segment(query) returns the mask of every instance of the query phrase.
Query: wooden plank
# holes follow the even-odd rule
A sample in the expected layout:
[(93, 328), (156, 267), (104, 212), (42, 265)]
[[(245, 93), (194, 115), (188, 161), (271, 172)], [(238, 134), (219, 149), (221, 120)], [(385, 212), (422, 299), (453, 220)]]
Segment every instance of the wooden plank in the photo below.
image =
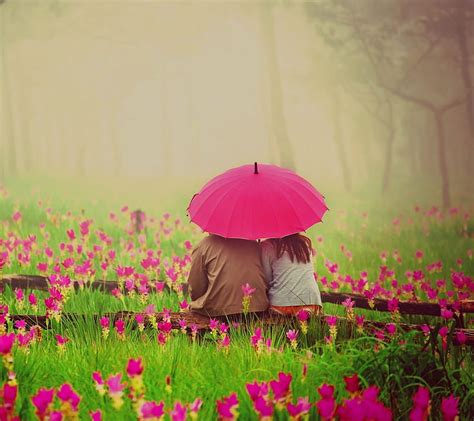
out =
[[(174, 329), (180, 329), (179, 320), (183, 319), (186, 321), (188, 328), (194, 323), (197, 327), (198, 331), (203, 332), (209, 330), (209, 326), (210, 318), (200, 314), (192, 312), (188, 312), (178, 313), (174, 312), (170, 314), (171, 323)], [(73, 323), (79, 319), (86, 320), (92, 319), (99, 325), (99, 317), (108, 316), (113, 326), (115, 320), (122, 319), (131, 323), (137, 313), (131, 312), (118, 312), (116, 313), (108, 313), (101, 316), (97, 314), (89, 315), (83, 314), (67, 313), (63, 313), (61, 318), (69, 323)], [(268, 325), (284, 325), (289, 322), (294, 321), (295, 317), (290, 317), (278, 315), (277, 316), (264, 312), (250, 317), (250, 319), (260, 321)], [(46, 316), (42, 315), (11, 315), (10, 317), (14, 323), (17, 320), (25, 320), (27, 327), (37, 325), (45, 329), (51, 328), (52, 323), (47, 323)], [(462, 331), (467, 336), (466, 345), (470, 346), (474, 346), (474, 329), (465, 329), (455, 328), (453, 341), (454, 345), (459, 345), (456, 336), (457, 333)], [(385, 329), (388, 323), (383, 322), (366, 320), (363, 327), (370, 329)], [(404, 331), (417, 330), (422, 330), (422, 326), (402, 323), (398, 323), (397, 328)], [(241, 315), (236, 315), (229, 318), (223, 317), (217, 318), (221, 321), (229, 321), (229, 319), (246, 323)], [(352, 323), (346, 317), (336, 316), (339, 322)], [(163, 320), (163, 313), (155, 313), (158, 322)], [(324, 316), (314, 316), (324, 323)], [(245, 319), (249, 319), (249, 314)]]
[[(376, 298), (373, 301), (374, 307), (370, 306), (369, 301), (365, 296), (349, 293), (321, 292), (321, 296), (323, 303), (342, 304), (347, 298), (351, 298), (355, 303), (355, 307), (364, 309), (388, 312), (388, 300)], [(32, 289), (48, 291), (48, 278), (43, 276), (35, 275), (4, 275), (0, 277), (0, 286), (8, 285), (12, 288)], [(439, 316), (441, 315), (441, 307), (437, 303), (405, 302), (401, 301), (398, 305), (400, 314)], [(86, 285), (93, 289), (97, 289), (109, 292), (118, 287), (118, 281), (98, 280)], [(474, 300), (466, 300), (461, 303), (461, 313), (474, 313)], [(80, 288), (78, 281), (73, 281), (75, 290)], [(187, 293), (187, 285), (184, 285), (184, 292)]]

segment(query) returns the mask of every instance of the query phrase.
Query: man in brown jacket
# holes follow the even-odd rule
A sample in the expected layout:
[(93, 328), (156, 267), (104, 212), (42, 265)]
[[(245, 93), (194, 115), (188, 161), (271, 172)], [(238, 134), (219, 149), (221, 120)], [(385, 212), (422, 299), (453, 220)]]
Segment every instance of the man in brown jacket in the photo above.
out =
[(249, 312), (258, 312), (267, 310), (269, 303), (267, 296), (267, 284), (262, 268), (259, 244), (254, 241), (235, 239), (228, 239), (211, 234), (200, 242), (192, 252), (192, 262), (188, 281), (192, 301), (190, 305), (191, 310), (213, 317), (218, 316), (242, 313), (242, 304), (243, 298), (242, 285), (248, 283), (251, 287), (256, 289), (251, 298)]

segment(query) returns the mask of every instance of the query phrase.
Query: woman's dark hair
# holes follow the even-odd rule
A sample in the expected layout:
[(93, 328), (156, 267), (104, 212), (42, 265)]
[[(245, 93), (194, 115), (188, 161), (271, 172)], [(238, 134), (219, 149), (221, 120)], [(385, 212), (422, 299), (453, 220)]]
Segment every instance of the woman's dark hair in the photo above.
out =
[(312, 244), (311, 239), (301, 234), (297, 233), (281, 238), (270, 239), (276, 248), (276, 254), (278, 259), (283, 255), (285, 251), (288, 252), (290, 258), (293, 263), (295, 260), (300, 263), (306, 263), (310, 262), (312, 251)]

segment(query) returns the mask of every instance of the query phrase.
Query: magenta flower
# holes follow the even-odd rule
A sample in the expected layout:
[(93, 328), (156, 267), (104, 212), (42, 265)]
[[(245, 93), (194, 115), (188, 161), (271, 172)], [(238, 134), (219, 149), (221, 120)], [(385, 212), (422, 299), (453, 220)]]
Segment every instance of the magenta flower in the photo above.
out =
[(259, 414), (259, 418), (262, 419), (271, 419), (272, 415), (273, 417), (274, 409), (273, 402), (265, 400), (263, 397), (259, 396), (254, 402), (254, 407), (255, 411)]
[(189, 409), (191, 413), (197, 414), (201, 408), (203, 402), (200, 398), (196, 398), (190, 405), (189, 403)]
[(52, 411), (49, 416), (48, 419), (48, 421), (63, 421), (63, 415), (61, 411)]
[(9, 333), (11, 334), (0, 335), (0, 354), (5, 355), (6, 355), (10, 354), (15, 340), (15, 334), (13, 333)]
[(56, 336), (55, 334), (56, 341), (58, 346), (60, 347), (65, 345), (69, 340), (68, 338), (62, 336), (57, 334)]
[(256, 288), (252, 288), (250, 284), (248, 283), (245, 284), (241, 286), (242, 292), (244, 296), (244, 297), (248, 297), (252, 295), (256, 290)]
[(9, 383), (5, 383), (3, 387), (3, 403), (6, 409), (9, 410), (13, 409), (18, 393), (18, 386), (16, 385), (10, 385)]
[(59, 389), (57, 393), (57, 395), (60, 400), (65, 403), (69, 403), (74, 411), (78, 411), (78, 406), (80, 402), (81, 398), (80, 397), (74, 390), (70, 384), (63, 384)]
[(410, 412), (410, 421), (425, 421), (428, 419), (430, 402), (430, 394), (428, 389), (424, 387), (420, 386), (414, 394), (412, 398), (414, 404), (412, 409)]
[(124, 335), (125, 328), (125, 324), (123, 320), (121, 319), (119, 319), (115, 321), (115, 328), (119, 336), (120, 334), (120, 336)]
[(103, 420), (102, 415), (102, 413), (100, 409), (98, 409), (98, 410), (90, 412), (90, 416), (92, 421), (101, 421)]
[(299, 310), (297, 314), (297, 317), (300, 322), (305, 322), (309, 319), (310, 315), (310, 314), (307, 310), (301, 309), (303, 310)]
[(178, 401), (179, 402), (176, 402), (172, 410), (171, 409), (170, 415), (171, 421), (185, 421), (187, 417), (187, 408)]
[(458, 406), (459, 398), (451, 394), (449, 397), (445, 398), (442, 399), (441, 407), (441, 411), (443, 416), (443, 420), (446, 421), (454, 421), (456, 420), (458, 415), (459, 415)]
[(267, 397), (269, 390), (268, 384), (264, 382), (260, 383), (256, 381), (253, 382), (255, 383), (250, 383), (246, 384), (246, 388), (248, 393), (250, 397), (253, 402), (260, 396)]
[(337, 322), (337, 317), (332, 315), (328, 316), (326, 316), (325, 319), (327, 323), (330, 327), (332, 327), (336, 326)]
[(462, 345), (463, 345), (467, 342), (467, 338), (466, 334), (462, 331), (458, 331), (456, 334), (456, 338), (458, 343)]
[(36, 297), (34, 293), (30, 293), (28, 299), (31, 306), (37, 306), (38, 302)]
[(164, 416), (164, 404), (165, 403), (161, 402), (159, 404), (154, 401), (150, 401), (152, 402), (146, 402), (141, 406), (140, 411), (141, 414), (143, 419), (159, 419)]
[(110, 394), (114, 395), (115, 394), (121, 394), (124, 388), (125, 388), (125, 384), (121, 384), (122, 377), (122, 373), (119, 373), (115, 375), (110, 375), (106, 382), (109, 389)]
[(92, 373), (92, 377), (94, 382), (98, 385), (104, 385), (104, 381), (102, 377), (100, 372), (98, 371), (96, 371)]
[(16, 320), (14, 324), (15, 328), (20, 330), (24, 330), (26, 328), (26, 324), (25, 320)]
[(274, 380), (270, 381), (270, 387), (273, 391), (274, 399), (279, 403), (285, 402), (290, 395), (290, 389), (292, 378), (291, 373), (287, 374), (280, 372), (278, 375), (278, 380)]
[(18, 288), (17, 287), (14, 291), (16, 300), (19, 301), (23, 301), (24, 297), (24, 294), (22, 289)]
[(42, 388), (31, 398), (32, 402), (36, 409), (35, 413), (42, 421), (49, 412), (50, 405), (52, 404), (54, 396), (54, 389), (46, 389)]
[(299, 419), (303, 416), (309, 413), (310, 410), (312, 405), (309, 401), (308, 397), (299, 397), (296, 405), (290, 402), (287, 405), (287, 410), (291, 418), (298, 419)]
[(442, 326), (444, 327), (441, 327), (439, 331), (439, 335), (443, 338), (447, 337), (447, 336), (449, 332), (449, 328), (446, 326)]
[(288, 340), (292, 341), (296, 341), (298, 336), (298, 331), (296, 330), (288, 330), (286, 334)]
[(231, 421), (236, 420), (238, 415), (237, 411), (239, 403), (236, 392), (235, 392), (230, 395), (226, 397), (222, 398), (222, 400), (217, 400), (216, 403), (218, 415), (220, 420), (224, 421)]
[(396, 325), (393, 323), (389, 323), (386, 325), (386, 329), (389, 335), (395, 335), (396, 331)]
[(101, 327), (104, 329), (107, 328), (109, 328), (110, 322), (108, 317), (102, 317), (100, 320)]
[(129, 359), (127, 366), (127, 374), (129, 377), (133, 377), (142, 375), (144, 368), (142, 364), (142, 360), (143, 359), (140, 358), (136, 359)]
[(359, 392), (360, 388), (358, 374), (356, 373), (353, 375), (344, 377), (344, 381), (346, 385), (346, 390), (351, 394), (353, 394)]

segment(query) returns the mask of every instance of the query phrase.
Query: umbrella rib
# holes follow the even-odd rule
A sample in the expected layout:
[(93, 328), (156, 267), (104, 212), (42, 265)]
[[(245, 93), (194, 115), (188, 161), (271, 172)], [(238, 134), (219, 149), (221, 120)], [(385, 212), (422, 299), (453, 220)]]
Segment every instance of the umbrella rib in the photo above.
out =
[[(208, 218), (207, 219), (205, 228), (201, 228), (205, 231), (207, 231), (207, 227), (209, 226), (209, 222), (212, 218), (217, 209), (218, 205), (222, 202), (224, 198), (228, 196), (229, 194), (233, 192), (233, 190), (229, 189), (224, 194), (216, 204), (210, 213)], [(245, 183), (246, 180), (242, 180), (239, 184), (239, 186)]]
[[(308, 202), (306, 198), (297, 190), (296, 189), (292, 189), (293, 193), (297, 194), (303, 201), (308, 207), (310, 209), (315, 212), (315, 213), (320, 220), (322, 220), (322, 216), (324, 215), (325, 211), (322, 212), (324, 213), (320, 216), (316, 211), (313, 206), (309, 203)], [(287, 183), (283, 182), (283, 184), (287, 185), (288, 186), (292, 186)], [(327, 210), (327, 207), (325, 203), (323, 201), (323, 204)]]
[[(207, 193), (210, 197), (210, 195), (215, 194), (216, 191), (231, 184), (235, 181), (233, 180), (224, 180), (227, 182), (225, 182), (220, 185), (216, 187), (209, 193), (208, 194), (207, 185), (196, 195), (195, 199), (199, 200), (199, 196), (201, 195), (201, 198), (204, 193)], [(199, 211), (201, 207), (205, 204), (205, 200), (200, 202), (198, 202), (195, 209), (193, 213), (196, 215)], [(191, 201), (188, 207), (188, 209), (191, 205)]]

